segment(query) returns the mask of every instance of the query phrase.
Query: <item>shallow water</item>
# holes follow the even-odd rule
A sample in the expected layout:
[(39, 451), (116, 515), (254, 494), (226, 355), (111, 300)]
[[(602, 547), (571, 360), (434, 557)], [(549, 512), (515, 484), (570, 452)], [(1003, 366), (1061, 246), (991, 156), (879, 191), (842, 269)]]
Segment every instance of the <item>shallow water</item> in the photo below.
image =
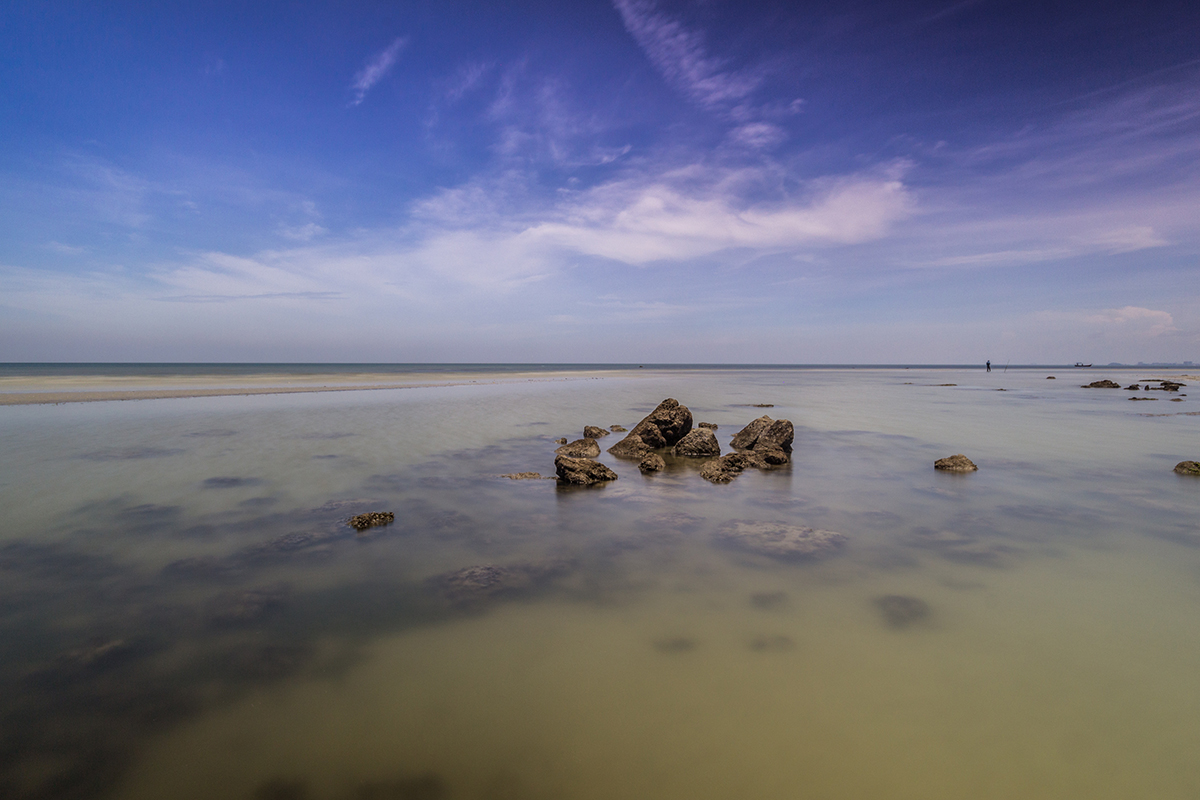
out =
[[(1172, 474), (1175, 462), (1200, 457), (1196, 399), (1132, 403), (1124, 390), (1081, 390), (1077, 373), (1033, 370), (671, 370), (620, 370), (592, 378), (350, 393), (211, 398), (0, 408), (0, 687), (0, 795), (18, 797), (206, 798), (1015, 797), (1194, 797), (1200, 794), (1200, 481)], [(723, 450), (736, 430), (763, 413), (796, 423), (793, 464), (716, 487), (699, 478), (699, 462), (676, 461), (653, 477), (604, 454), (621, 479), (604, 487), (559, 490), (552, 481), (508, 481), (500, 473), (553, 470), (554, 438), (578, 438), (585, 424), (632, 426), (668, 395), (718, 427)], [(846, 534), (847, 545), (828, 559), (786, 563), (723, 545), (716, 532), (728, 520), (787, 521)], [(436, 577), (473, 565), (499, 565), (522, 577), (511, 590), (464, 600)], [(395, 511), (396, 523), (357, 536), (344, 519), (372, 509)], [(932, 461), (962, 451), (981, 467), (969, 476), (935, 473)]]

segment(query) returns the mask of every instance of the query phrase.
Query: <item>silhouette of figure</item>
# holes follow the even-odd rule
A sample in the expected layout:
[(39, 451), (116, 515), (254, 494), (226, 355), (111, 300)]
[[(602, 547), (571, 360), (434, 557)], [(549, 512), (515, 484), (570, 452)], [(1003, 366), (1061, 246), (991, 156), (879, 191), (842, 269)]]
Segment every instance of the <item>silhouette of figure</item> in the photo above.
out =
[(986, 370), (989, 374), (991, 371), (991, 366), (990, 361), (989, 359), (986, 363)]

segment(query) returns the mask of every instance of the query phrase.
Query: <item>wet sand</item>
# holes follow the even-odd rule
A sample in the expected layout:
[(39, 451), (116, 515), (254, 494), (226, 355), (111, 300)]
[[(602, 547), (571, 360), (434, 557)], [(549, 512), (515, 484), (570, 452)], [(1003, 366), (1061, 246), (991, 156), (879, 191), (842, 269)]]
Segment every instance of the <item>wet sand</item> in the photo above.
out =
[(241, 376), (232, 380), (227, 376), (175, 376), (167, 378), (74, 376), (0, 379), (0, 406), (92, 402), (327, 392), (410, 389), (454, 386), (594, 379), (601, 377), (597, 372), (564, 372), (548, 377), (547, 373), (451, 374), (432, 380), (428, 374), (415, 374), (398, 378), (393, 374), (338, 374), (295, 376), (263, 375)]

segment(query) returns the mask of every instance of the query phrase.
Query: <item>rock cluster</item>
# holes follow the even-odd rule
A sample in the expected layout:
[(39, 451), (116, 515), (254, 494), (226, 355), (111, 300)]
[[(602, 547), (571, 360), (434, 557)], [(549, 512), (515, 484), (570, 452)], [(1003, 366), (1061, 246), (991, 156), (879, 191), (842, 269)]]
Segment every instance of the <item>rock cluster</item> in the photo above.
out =
[(586, 437), (561, 446), (556, 449), (556, 454), (573, 458), (594, 458), (600, 455), (601, 450), (594, 438)]
[(1106, 380), (1099, 380), (1083, 386), (1080, 388), (1121, 388), (1117, 382), (1105, 379)]
[(351, 517), (348, 521), (348, 525), (356, 530), (360, 531), (379, 526), (390, 524), (394, 521), (394, 512), (370, 512)]
[(564, 485), (590, 485), (601, 482), (616, 480), (619, 476), (608, 467), (589, 458), (576, 458), (558, 455), (554, 462), (559, 484)]
[(743, 521), (735, 520), (724, 523), (718, 530), (718, 538), (731, 545), (763, 555), (788, 560), (812, 559), (831, 555), (844, 545), (847, 536), (840, 533), (809, 528), (782, 522), (754, 521)]
[(794, 427), (790, 420), (775, 420), (766, 415), (751, 422), (733, 437), (731, 444), (738, 451), (705, 463), (700, 470), (701, 477), (713, 483), (728, 483), (747, 468), (769, 469), (789, 463), (794, 437)]
[(1182, 461), (1174, 467), (1174, 472), (1184, 475), (1200, 476), (1200, 462), (1192, 461)]
[(693, 422), (690, 410), (672, 398), (667, 398), (646, 417), (638, 423), (626, 437), (609, 448), (608, 452), (620, 458), (641, 459), (652, 450), (673, 446), (692, 430)]

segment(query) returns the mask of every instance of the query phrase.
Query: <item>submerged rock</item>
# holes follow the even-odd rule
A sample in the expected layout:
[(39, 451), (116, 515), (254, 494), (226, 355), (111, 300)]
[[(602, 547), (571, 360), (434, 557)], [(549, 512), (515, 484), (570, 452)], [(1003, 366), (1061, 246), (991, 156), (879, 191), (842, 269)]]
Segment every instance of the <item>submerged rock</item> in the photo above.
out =
[(1124, 388), (1127, 390), (1130, 391), (1137, 391), (1141, 389), (1140, 385), (1136, 383), (1133, 384)]
[(594, 438), (584, 438), (556, 448), (556, 454), (573, 458), (594, 458), (600, 455), (601, 450)]
[(707, 428), (711, 430), (718, 430), (718, 425), (714, 423), (706, 422), (699, 422), (696, 427), (701, 428)]
[(584, 427), (583, 434), (584, 438), (597, 439), (609, 435), (610, 431), (604, 429), (596, 426), (589, 426)]
[(925, 620), (930, 616), (931, 610), (927, 603), (919, 598), (899, 595), (886, 595), (875, 598), (872, 602), (881, 613), (886, 624), (893, 628), (906, 628)]
[(683, 457), (711, 457), (720, 455), (720, 446), (715, 436), (709, 428), (696, 428), (677, 442), (672, 450), (673, 455)]
[(467, 604), (479, 602), (502, 594), (518, 594), (539, 588), (555, 578), (568, 573), (574, 568), (574, 563), (564, 559), (550, 559), (542, 561), (517, 563), (506, 565), (487, 564), (472, 566), (435, 576), (428, 581), (429, 586), (443, 598), (457, 604)]
[(608, 450), (611, 454), (624, 458), (641, 458), (650, 450), (672, 446), (678, 442), (692, 430), (693, 422), (690, 410), (672, 398), (667, 398), (632, 429), (628, 436)]
[(718, 530), (718, 538), (727, 543), (762, 555), (789, 560), (813, 559), (831, 555), (844, 545), (847, 537), (841, 533), (814, 529), (782, 522), (756, 521), (734, 521), (725, 522)]
[(613, 424), (615, 425), (610, 425), (610, 432), (626, 432), (627, 429), (620, 425)]
[(936, 460), (933, 467), (938, 470), (954, 472), (968, 472), (977, 471), (978, 467), (968, 458), (962, 454), (956, 454), (951, 456)]
[(1200, 462), (1190, 460), (1181, 462), (1174, 467), (1174, 472), (1181, 475), (1185, 475), (1200, 476)]
[(1159, 398), (1150, 397), (1130, 397), (1129, 400), (1134, 401), (1155, 401)]
[(533, 480), (550, 479), (550, 476), (543, 476), (536, 472), (519, 472), (517, 473), (513, 473), (503, 474), (498, 477), (507, 478), (513, 480)]
[(733, 453), (708, 461), (701, 466), (700, 473), (701, 477), (713, 483), (729, 483), (748, 467), (755, 466), (766, 466), (766, 462), (758, 453)]
[(665, 469), (666, 465), (664, 459), (659, 455), (655, 453), (651, 453), (644, 458), (638, 465), (639, 470), (644, 474), (661, 471)]
[(354, 516), (349, 519), (347, 524), (356, 530), (360, 531), (379, 526), (390, 524), (393, 522), (395, 517), (394, 512), (369, 512)]
[(564, 437), (562, 437), (556, 440), (555, 439), (555, 443), (560, 445), (564, 445), (568, 443), (568, 440)]
[(678, 636), (661, 638), (654, 641), (654, 645), (655, 649), (663, 653), (676, 654), (690, 652), (697, 648), (697, 640), (688, 637)]
[(1121, 388), (1119, 384), (1114, 381), (1105, 379), (1106, 380), (1099, 380), (1083, 386), (1080, 388)]
[(589, 458), (574, 458), (560, 455), (555, 458), (555, 466), (559, 484), (565, 485), (590, 485), (601, 482), (616, 480), (618, 475), (608, 467)]

